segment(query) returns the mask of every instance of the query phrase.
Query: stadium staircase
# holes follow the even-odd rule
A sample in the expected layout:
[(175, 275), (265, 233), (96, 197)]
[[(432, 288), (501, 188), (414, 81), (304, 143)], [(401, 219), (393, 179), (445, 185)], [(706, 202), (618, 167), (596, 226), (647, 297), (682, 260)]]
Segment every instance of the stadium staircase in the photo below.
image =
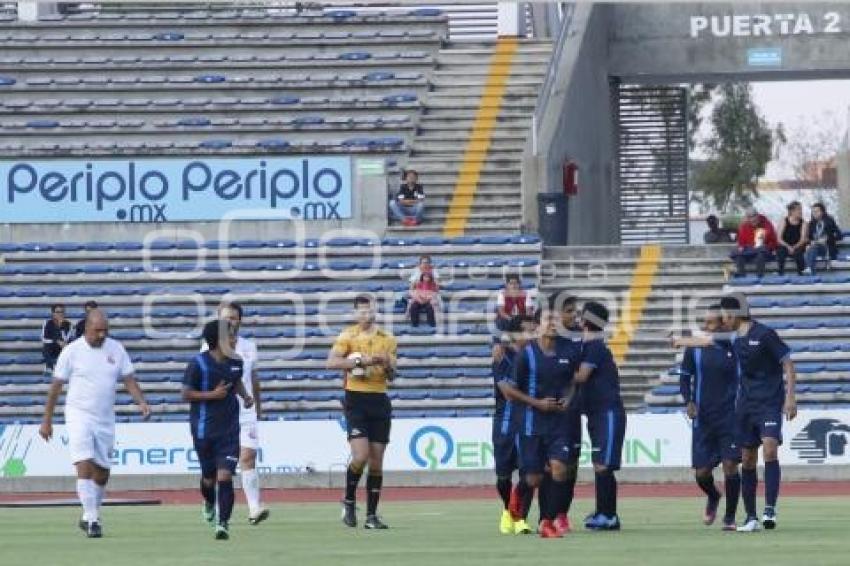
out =
[[(431, 91), (425, 96), (423, 111), (408, 157), (403, 166), (418, 170), (427, 195), (426, 215), (423, 224), (417, 227), (393, 227), (393, 232), (455, 235), (519, 233), (521, 221), (521, 161), (537, 98), (550, 55), (551, 41), (502, 39), (503, 44), (449, 43), (437, 53)], [(391, 190), (397, 190), (398, 177), (390, 182)]]
[[(760, 280), (755, 277), (731, 279), (723, 291), (744, 293), (749, 298), (753, 317), (774, 328), (789, 345), (798, 371), (797, 399), (799, 405), (811, 409), (850, 406), (850, 245), (844, 244), (841, 248), (838, 261), (832, 262), (829, 271), (823, 270), (816, 276), (798, 276), (794, 273), (785, 276), (769, 275)], [(682, 407), (682, 400), (679, 394), (677, 369), (672, 362), (666, 371), (662, 371), (653, 388), (646, 396), (648, 410), (655, 412), (679, 411)]]

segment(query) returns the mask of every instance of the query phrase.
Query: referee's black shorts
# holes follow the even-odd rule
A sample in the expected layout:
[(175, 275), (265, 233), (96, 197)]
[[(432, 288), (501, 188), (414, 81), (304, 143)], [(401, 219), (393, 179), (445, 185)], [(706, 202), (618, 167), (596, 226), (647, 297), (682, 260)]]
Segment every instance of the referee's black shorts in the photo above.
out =
[(373, 393), (345, 391), (344, 412), (346, 418), (348, 439), (365, 438), (370, 442), (385, 444), (389, 444), (392, 412), (390, 398), (384, 393)]

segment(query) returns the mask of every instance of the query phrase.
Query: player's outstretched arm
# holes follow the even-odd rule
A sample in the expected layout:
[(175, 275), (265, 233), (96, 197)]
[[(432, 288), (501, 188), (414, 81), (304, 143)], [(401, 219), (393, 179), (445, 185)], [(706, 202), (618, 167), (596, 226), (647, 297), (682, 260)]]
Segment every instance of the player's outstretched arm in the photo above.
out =
[(51, 440), (53, 433), (52, 422), (57, 402), (63, 388), (63, 381), (59, 379), (54, 378), (48, 390), (48, 392), (43, 419), (39, 431), (40, 436), (47, 441)]
[(123, 378), (124, 385), (127, 391), (131, 396), (138, 407), (144, 420), (150, 419), (151, 409), (145, 400), (144, 395), (134, 375), (131, 374)]
[(696, 348), (710, 346), (713, 344), (713, 339), (709, 336), (681, 336), (679, 337), (670, 335), (670, 342), (672, 347), (677, 349), (691, 347)]
[(793, 420), (797, 414), (796, 391), (795, 392), (797, 378), (795, 364), (788, 356), (783, 362), (783, 366), (784, 372), (787, 378), (786, 392), (786, 396), (784, 408), (784, 412), (788, 420)]

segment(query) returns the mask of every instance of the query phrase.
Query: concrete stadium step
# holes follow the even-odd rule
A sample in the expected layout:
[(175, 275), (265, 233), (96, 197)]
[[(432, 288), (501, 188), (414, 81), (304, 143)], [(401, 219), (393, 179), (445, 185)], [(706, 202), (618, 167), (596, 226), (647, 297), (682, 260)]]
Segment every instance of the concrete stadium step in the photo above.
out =
[[(415, 151), (419, 154), (425, 154), (429, 152), (439, 153), (440, 152), (450, 153), (458, 150), (458, 144), (461, 144), (461, 152), (465, 151), (465, 144), (460, 137), (453, 145), (452, 139), (441, 138), (440, 136), (416, 136), (416, 147)], [(489, 148), (486, 154), (495, 154), (497, 155), (501, 153), (514, 154), (521, 151), (525, 146), (525, 140), (512, 137), (499, 138), (494, 136), (490, 141)], [(473, 139), (469, 141), (480, 143), (484, 143), (484, 139)]]
[[(453, 94), (446, 96), (442, 96), (436, 92), (428, 93), (425, 103), (427, 109), (438, 109), (443, 108), (452, 110), (456, 110), (460, 108), (473, 109), (477, 111), (480, 107), (488, 108), (496, 106), (496, 102), (488, 100), (483, 100), (481, 96), (469, 95), (459, 95)], [(513, 112), (533, 113), (536, 104), (537, 96), (521, 95), (523, 96), (506, 96), (503, 101), (499, 101), (498, 105), (503, 109), (508, 108)]]
[[(481, 97), (484, 93), (484, 85), (467, 84), (463, 81), (458, 82), (452, 81), (447, 81), (445, 85), (439, 85), (439, 89), (429, 93), (428, 100), (437, 100), (450, 97), (455, 98), (464, 98), (470, 96), (476, 96)], [(504, 96), (506, 100), (526, 98), (531, 98), (535, 99), (539, 91), (539, 83), (535, 82), (534, 84), (522, 84), (508, 83), (504, 92)], [(432, 81), (432, 84), (439, 84)]]
[[(467, 233), (478, 235), (501, 235), (505, 233), (516, 232), (520, 232), (522, 227), (520, 222), (489, 218), (487, 221), (476, 220), (467, 222), (466, 227)], [(443, 220), (433, 220), (429, 221), (426, 217), (426, 222), (418, 226), (412, 227), (393, 225), (388, 228), (388, 233), (393, 235), (406, 234), (418, 236), (443, 236)]]
[[(469, 115), (469, 113), (454, 113), (446, 111), (435, 114), (431, 113), (422, 114), (419, 120), (420, 127), (439, 128), (449, 128), (453, 126), (460, 129), (469, 129), (474, 122), (474, 117)], [(531, 115), (513, 114), (500, 114), (496, 119), (496, 128), (509, 127), (513, 128), (518, 127), (523, 127), (527, 129), (531, 126)]]

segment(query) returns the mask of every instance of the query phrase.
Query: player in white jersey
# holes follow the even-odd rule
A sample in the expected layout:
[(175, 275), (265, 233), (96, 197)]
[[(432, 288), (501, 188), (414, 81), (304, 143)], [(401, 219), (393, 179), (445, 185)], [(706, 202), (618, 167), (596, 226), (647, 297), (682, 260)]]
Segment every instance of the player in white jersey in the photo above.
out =
[(65, 382), (69, 382), (65, 406), (65, 418), (69, 449), (77, 474), (77, 492), (84, 511), (79, 525), (89, 538), (101, 538), (100, 511), (110, 472), (110, 454), (113, 449), (115, 426), (115, 403), (117, 382), (122, 381), (146, 420), (150, 415), (150, 409), (136, 380), (131, 360), (121, 343), (108, 337), (108, 319), (103, 311), (96, 309), (86, 314), (84, 339), (76, 340), (63, 349), (56, 363), (39, 433), (48, 442), (53, 434), (52, 420), (56, 404)]
[[(257, 371), (258, 354), (256, 345), (252, 340), (238, 335), (243, 313), (242, 306), (234, 301), (221, 304), (218, 310), (219, 319), (228, 321), (234, 328), (237, 335), (234, 357), (243, 360), (243, 385), (254, 401), (254, 407), (246, 408), (240, 397), (240, 457), (239, 464), (242, 486), (249, 509), (249, 524), (256, 525), (269, 518), (270, 511), (262, 506), (258, 472), (256, 468), (257, 451), (259, 450), (258, 421), (261, 416), (260, 383)], [(207, 348), (205, 342), (201, 347), (201, 352)]]

